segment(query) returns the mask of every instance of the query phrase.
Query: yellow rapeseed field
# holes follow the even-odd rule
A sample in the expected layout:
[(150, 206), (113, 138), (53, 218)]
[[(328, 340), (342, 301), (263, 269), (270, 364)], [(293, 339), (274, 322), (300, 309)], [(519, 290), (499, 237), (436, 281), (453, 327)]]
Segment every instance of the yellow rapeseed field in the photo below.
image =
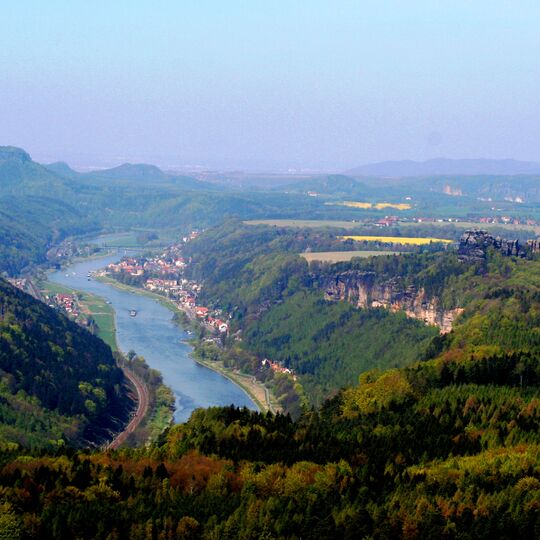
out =
[(372, 208), (372, 203), (366, 202), (348, 201), (344, 201), (340, 204), (344, 206), (357, 208), (366, 209)]
[(394, 244), (425, 245), (434, 242), (447, 243), (451, 243), (454, 241), (446, 239), (428, 237), (430, 238), (403, 237), (381, 236), (356, 236), (353, 235), (349, 236), (340, 236), (341, 239), (351, 239), (355, 241), (374, 241)]
[(380, 203), (376, 203), (375, 206), (376, 209), (393, 208), (399, 210), (406, 210), (411, 208), (411, 205), (407, 203), (392, 203), (382, 202)]
[(411, 205), (407, 203), (394, 203), (384, 202), (374, 203), (358, 201), (344, 201), (337, 204), (349, 207), (364, 209), (368, 209), (373, 208), (380, 210), (386, 208), (391, 208), (399, 210), (406, 210), (411, 208)]

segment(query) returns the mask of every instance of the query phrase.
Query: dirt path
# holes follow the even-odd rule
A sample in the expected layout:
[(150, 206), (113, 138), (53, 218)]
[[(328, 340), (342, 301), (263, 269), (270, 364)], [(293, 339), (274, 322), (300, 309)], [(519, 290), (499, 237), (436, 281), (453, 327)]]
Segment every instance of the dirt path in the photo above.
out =
[(132, 372), (126, 368), (122, 368), (125, 375), (132, 383), (136, 388), (138, 405), (135, 413), (126, 428), (115, 437), (106, 447), (106, 449), (116, 449), (120, 447), (131, 433), (137, 428), (147, 412), (148, 408), (148, 391), (146, 385)]

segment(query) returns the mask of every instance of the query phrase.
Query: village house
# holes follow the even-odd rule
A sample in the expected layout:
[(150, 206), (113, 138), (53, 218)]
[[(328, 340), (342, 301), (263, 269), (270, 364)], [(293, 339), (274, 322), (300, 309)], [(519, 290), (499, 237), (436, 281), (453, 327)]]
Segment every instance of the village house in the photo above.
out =
[(261, 361), (262, 366), (269, 367), (275, 372), (278, 373), (282, 373), (286, 374), (293, 375), (293, 371), (292, 370), (281, 365), (266, 358)]
[(207, 322), (212, 327), (217, 329), (220, 333), (227, 333), (228, 331), (228, 324), (226, 323), (220, 319), (212, 317), (208, 317)]
[(208, 314), (208, 308), (200, 306), (195, 308), (195, 315), (199, 318), (206, 318), (206, 317)]

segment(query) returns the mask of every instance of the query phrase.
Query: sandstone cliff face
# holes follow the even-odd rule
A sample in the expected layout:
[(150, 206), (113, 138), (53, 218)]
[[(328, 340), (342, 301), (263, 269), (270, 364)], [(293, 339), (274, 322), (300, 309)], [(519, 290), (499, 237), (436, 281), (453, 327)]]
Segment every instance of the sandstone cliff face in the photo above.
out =
[[(404, 287), (399, 278), (395, 278), (381, 281), (374, 272), (364, 272), (357, 270), (350, 270), (331, 276), (324, 284), (326, 300), (346, 301), (360, 308), (381, 307), (395, 311), (403, 311), (410, 317), (424, 321), (426, 324), (438, 326), (442, 334), (451, 331), (453, 323), (457, 316), (463, 312), (463, 307), (447, 310), (443, 309), (438, 299), (428, 297), (424, 289), (413, 286)], [(492, 236), (488, 232), (480, 230), (468, 230), (462, 236), (459, 243), (457, 253), (462, 264), (481, 264), (486, 260), (488, 249), (493, 249), (508, 257), (525, 257), (529, 252), (540, 253), (540, 239), (532, 240), (523, 245), (517, 240), (510, 240)]]
[(441, 308), (438, 300), (428, 298), (424, 290), (413, 287), (403, 288), (395, 278), (381, 283), (377, 283), (375, 273), (369, 272), (347, 271), (334, 276), (326, 285), (326, 300), (346, 301), (355, 305), (360, 308), (380, 307), (394, 311), (403, 311), (410, 317), (421, 320), (427, 324), (440, 327), (441, 333), (446, 333), (450, 331), (454, 320), (464, 309), (458, 308), (451, 310), (445, 310)]

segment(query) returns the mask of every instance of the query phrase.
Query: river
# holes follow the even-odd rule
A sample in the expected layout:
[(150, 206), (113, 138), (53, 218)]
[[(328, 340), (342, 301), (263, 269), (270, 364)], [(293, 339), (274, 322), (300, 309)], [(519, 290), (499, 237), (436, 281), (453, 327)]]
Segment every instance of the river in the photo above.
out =
[[(149, 366), (161, 372), (165, 384), (171, 388), (175, 395), (176, 407), (173, 419), (177, 422), (185, 422), (195, 408), (227, 405), (246, 406), (254, 410), (258, 409), (244, 390), (225, 377), (197, 363), (190, 357), (191, 347), (182, 341), (189, 338), (186, 332), (172, 321), (172, 312), (152, 298), (125, 291), (95, 280), (88, 280), (87, 274), (119, 260), (119, 254), (106, 257), (79, 262), (49, 275), (50, 280), (71, 288), (95, 294), (110, 302), (115, 311), (117, 341), (120, 349), (125, 352), (132, 350), (145, 358)], [(137, 310), (137, 316), (133, 317), (129, 315), (130, 310)]]

